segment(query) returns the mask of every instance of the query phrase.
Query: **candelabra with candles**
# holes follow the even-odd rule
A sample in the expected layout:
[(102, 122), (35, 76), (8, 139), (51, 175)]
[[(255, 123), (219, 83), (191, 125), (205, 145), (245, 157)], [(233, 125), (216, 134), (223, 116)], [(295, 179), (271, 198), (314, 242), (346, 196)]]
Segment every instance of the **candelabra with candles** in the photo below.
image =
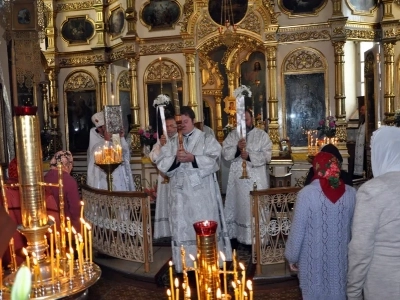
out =
[[(18, 175), (19, 183), (12, 186), (19, 187), (22, 222), (17, 228), (27, 239), (27, 247), (22, 250), (26, 256), (25, 264), (32, 273), (32, 287), (30, 298), (53, 299), (68, 297), (77, 297), (82, 294), (100, 278), (101, 272), (100, 268), (92, 262), (91, 254), (92, 244), (91, 226), (85, 223), (83, 231), (74, 238), (79, 259), (75, 259), (73, 250), (71, 253), (73, 228), (69, 219), (65, 220), (64, 209), (62, 174), (61, 166), (59, 166), (59, 181), (58, 185), (60, 194), (59, 198), (60, 220), (58, 225), (47, 215), (44, 190), (43, 186), (50, 185), (43, 182), (42, 157), (40, 138), (39, 121), (36, 115), (37, 107), (15, 107), (14, 123), (16, 154), (18, 165)], [(18, 266), (13, 258), (12, 263), (11, 273), (3, 279), (0, 275), (0, 299), (10, 299), (10, 292), (16, 276)], [(0, 167), (0, 183), (6, 211), (8, 211), (6, 187), (10, 186), (4, 183), (2, 171)], [(10, 245), (11, 257), (15, 258), (15, 254), (12, 239)], [(83, 249), (89, 249), (90, 254), (83, 255)], [(69, 248), (67, 250), (66, 235), (68, 235)], [(45, 235), (49, 233), (49, 241)]]
[(108, 141), (106, 141), (104, 146), (99, 147), (94, 153), (95, 159), (95, 164), (103, 170), (107, 175), (107, 182), (108, 190), (112, 192), (112, 185), (113, 187), (112, 180), (113, 182), (112, 174), (117, 167), (122, 163), (122, 149), (120, 145), (114, 146), (110, 145)]
[(319, 152), (320, 148), (327, 144), (332, 144), (336, 146), (339, 140), (335, 137), (328, 137), (318, 138), (318, 134), (319, 134), (318, 130), (309, 130), (305, 133), (307, 133), (308, 141), (308, 156), (314, 156)]
[[(181, 255), (183, 270), (183, 281), (181, 287), (178, 278), (173, 279), (173, 265), (171, 261), (169, 265), (170, 287), (167, 291), (168, 300), (178, 300), (181, 288), (183, 292), (183, 299), (190, 300), (192, 296), (187, 274), (191, 271), (195, 271), (197, 299), (204, 300), (213, 300), (218, 299), (231, 300), (253, 300), (253, 289), (251, 280), (246, 281), (245, 268), (243, 264), (239, 263), (235, 251), (233, 254), (233, 271), (228, 271), (224, 254), (220, 252), (218, 257), (217, 250), (217, 245), (216, 232), (218, 224), (214, 221), (202, 221), (193, 224), (196, 232), (197, 254), (196, 260), (193, 255), (189, 254), (189, 256), (193, 261), (193, 267), (187, 267), (185, 263), (186, 252), (183, 246), (181, 246)], [(232, 286), (233, 290), (233, 296), (228, 293), (228, 275), (233, 276)], [(218, 267), (219, 257), (223, 262), (223, 266), (222, 270)], [(220, 280), (222, 274), (222, 282)]]

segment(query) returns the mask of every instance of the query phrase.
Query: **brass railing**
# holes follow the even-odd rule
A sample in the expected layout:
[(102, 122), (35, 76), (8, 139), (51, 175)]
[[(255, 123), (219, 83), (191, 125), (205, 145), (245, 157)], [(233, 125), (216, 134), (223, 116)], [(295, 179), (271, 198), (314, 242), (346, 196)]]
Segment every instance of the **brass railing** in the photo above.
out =
[(293, 215), (293, 209), (297, 194), (302, 188), (291, 187), (289, 188), (272, 188), (264, 190), (255, 190), (250, 193), (252, 197), (252, 207), (253, 225), (252, 223), (253, 236), (252, 253), (253, 261), (256, 265), (256, 274), (261, 274), (261, 265), (281, 263), (285, 262), (284, 254), (286, 241), (290, 230), (291, 222)]
[(93, 248), (100, 252), (114, 257), (131, 261), (144, 263), (145, 272), (149, 272), (150, 264), (153, 260), (152, 237), (150, 210), (150, 202), (145, 192), (123, 192), (100, 190), (84, 185), (82, 188), (82, 195), (84, 203), (84, 217), (92, 224), (93, 240)]

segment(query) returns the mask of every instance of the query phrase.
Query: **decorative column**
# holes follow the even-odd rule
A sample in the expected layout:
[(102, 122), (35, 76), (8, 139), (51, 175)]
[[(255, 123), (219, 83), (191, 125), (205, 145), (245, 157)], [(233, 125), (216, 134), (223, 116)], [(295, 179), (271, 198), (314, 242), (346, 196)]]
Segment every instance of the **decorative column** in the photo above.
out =
[(100, 107), (98, 107), (98, 111), (102, 109), (104, 105), (107, 105), (107, 75), (108, 65), (106, 64), (99, 64), (101, 65), (96, 65), (96, 67), (98, 71), (99, 82), (100, 92), (100, 101), (96, 104), (99, 105), (100, 103)]
[(343, 16), (342, 7), (342, 0), (332, 0), (333, 4), (333, 11), (332, 15), (335, 16)]
[(384, 58), (384, 70), (385, 74), (384, 87), (384, 113), (385, 117), (383, 121), (387, 125), (393, 125), (394, 121), (394, 97), (395, 99), (394, 90), (394, 48), (395, 42), (383, 42)]
[(125, 19), (126, 18), (128, 30), (126, 35), (131, 35), (136, 36), (137, 34), (136, 28), (136, 24), (138, 20), (137, 16), (137, 12), (135, 9), (135, 0), (127, 0), (127, 8), (125, 11), (126, 15)]
[(345, 103), (344, 64), (344, 49), (345, 41), (334, 41), (333, 44), (334, 48), (335, 60), (335, 101), (336, 125), (336, 136), (339, 142), (337, 147), (340, 149), (347, 149), (346, 145), (347, 139), (347, 125), (346, 118)]
[(140, 114), (140, 108), (138, 100), (137, 75), (137, 63), (138, 57), (136, 54), (132, 54), (125, 58), (129, 64), (129, 69), (130, 91), (130, 100), (132, 120), (130, 133), (131, 137), (131, 149), (133, 155), (141, 155), (141, 150), (140, 137), (138, 132), (140, 125), (139, 112)]
[(267, 91), (268, 95), (267, 101), (268, 105), (268, 114), (271, 121), (268, 127), (268, 133), (273, 144), (272, 152), (272, 156), (279, 156), (279, 145), (280, 141), (278, 119), (278, 111), (277, 88), (277, 78), (276, 74), (277, 70), (276, 65), (276, 56), (277, 46), (266, 47), (267, 66), (268, 74), (267, 73), (268, 83), (268, 87)]
[(383, 20), (387, 20), (389, 19), (393, 20), (394, 16), (392, 12), (392, 5), (394, 1), (392, 0), (383, 0), (381, 1), (383, 4)]
[(59, 70), (54, 68), (49, 71), (48, 75), (49, 79), (49, 97), (50, 101), (49, 106), (49, 114), (51, 121), (51, 128), (56, 129), (56, 130), (59, 128), (58, 123), (59, 111), (58, 90), (58, 74)]
[(191, 50), (189, 51), (184, 53), (186, 60), (186, 72), (188, 80), (188, 90), (189, 94), (188, 101), (187, 105), (191, 107), (194, 111), (197, 118), (203, 114), (199, 110), (200, 108), (198, 104), (196, 99), (197, 91), (197, 86), (195, 72), (195, 53)]
[(223, 127), (222, 123), (222, 119), (221, 96), (217, 96), (215, 97), (216, 107), (216, 114), (217, 136), (217, 140), (221, 143), (223, 142), (224, 138)]
[(41, 91), (42, 93), (43, 112), (43, 120), (44, 126), (43, 128), (46, 132), (49, 128), (48, 107), (49, 106), (48, 99), (48, 93), (47, 95), (48, 89), (48, 83), (46, 82), (41, 82), (40, 85), (42, 89)]
[(95, 27), (97, 39), (97, 43), (95, 47), (105, 47), (105, 29), (104, 12), (104, 8), (103, 1), (101, 0), (95, 0), (93, 6), (94, 11), (95, 9), (96, 15)]

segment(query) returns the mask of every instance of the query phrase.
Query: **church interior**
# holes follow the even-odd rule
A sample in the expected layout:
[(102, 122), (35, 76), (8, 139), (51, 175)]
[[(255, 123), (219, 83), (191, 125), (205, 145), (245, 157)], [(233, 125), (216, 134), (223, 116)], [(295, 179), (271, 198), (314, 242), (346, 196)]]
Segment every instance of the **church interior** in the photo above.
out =
[[(149, 148), (157, 141), (143, 141), (143, 133), (157, 133), (160, 125), (154, 102), (158, 95), (165, 95), (194, 110), (198, 127), (210, 126), (221, 145), (231, 129), (235, 131), (237, 114), (235, 90), (245, 84), (251, 91), (251, 96), (245, 98), (245, 106), (254, 114), (254, 126), (267, 132), (272, 142), (272, 158), (267, 168), (273, 190), (254, 192), (253, 198), (271, 199), (278, 193), (288, 211), (295, 200), (295, 193), (303, 186), (312, 158), (322, 144), (331, 143), (337, 146), (343, 158), (342, 167), (357, 179), (355, 185), (372, 178), (369, 143), (373, 131), (383, 125), (395, 125), (399, 101), (400, 53), (396, 38), (400, 35), (400, 0), (103, 0), (76, 1), (72, 0), (0, 0), (0, 160), (2, 172), (7, 179), (9, 162), (20, 153), (33, 165), (22, 165), (20, 171), (36, 168), (43, 174), (48, 170), (51, 157), (59, 150), (69, 150), (74, 156), (74, 166), (71, 174), (78, 183), (84, 206), (84, 216), (92, 226), (89, 235), (93, 236), (94, 268), (88, 268), (89, 279), (82, 279), (83, 288), (70, 290), (77, 295), (89, 289), (99, 299), (115, 298), (126, 299), (151, 299), (168, 299), (165, 287), (170, 286), (168, 276), (168, 261), (171, 257), (169, 241), (151, 239), (155, 203), (148, 191), (153, 191), (157, 184), (158, 170), (148, 157)], [(86, 186), (89, 136), (93, 124), (90, 117), (108, 106), (120, 106), (124, 134), (130, 149), (130, 166), (136, 190), (129, 197), (119, 192), (97, 191)], [(284, 259), (282, 249), (285, 233), (284, 211), (277, 206), (270, 210), (276, 212), (277, 232), (272, 236), (267, 225), (256, 231), (252, 249), (239, 249), (239, 259), (247, 260), (246, 271), (255, 284), (255, 299), (301, 299), (297, 284)], [(22, 132), (15, 118), (20, 115), (14, 107), (37, 107), (37, 135)], [(365, 107), (365, 156), (361, 172), (356, 172), (356, 142), (361, 118), (358, 110)], [(125, 224), (112, 213), (119, 202), (131, 201), (132, 224)], [(226, 192), (230, 164), (222, 159), (218, 176), (222, 196)], [(334, 120), (333, 135), (321, 137), (321, 129), (330, 118)], [(104, 219), (100, 220), (93, 212), (99, 206), (103, 207)], [(113, 279), (119, 276), (127, 283), (121, 289)], [(39, 151), (36, 156), (28, 156), (33, 146)], [(33, 298), (41, 297), (40, 288), (36, 288)], [(32, 137), (32, 143), (26, 142), (26, 135)], [(174, 114), (173, 105), (165, 108)], [(113, 296), (109, 290), (119, 290)], [(267, 245), (274, 245), (270, 252)]]

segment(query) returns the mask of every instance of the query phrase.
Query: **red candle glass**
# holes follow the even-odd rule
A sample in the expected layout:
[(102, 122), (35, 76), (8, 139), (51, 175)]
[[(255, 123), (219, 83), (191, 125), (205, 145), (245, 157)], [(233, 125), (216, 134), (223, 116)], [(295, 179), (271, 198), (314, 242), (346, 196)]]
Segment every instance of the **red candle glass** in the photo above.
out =
[(218, 224), (216, 221), (211, 221), (205, 220), (207, 221), (200, 221), (193, 224), (196, 234), (200, 236), (208, 236), (216, 233), (217, 228)]
[(17, 106), (13, 108), (16, 116), (32, 115), (36, 115), (37, 111), (37, 106)]

